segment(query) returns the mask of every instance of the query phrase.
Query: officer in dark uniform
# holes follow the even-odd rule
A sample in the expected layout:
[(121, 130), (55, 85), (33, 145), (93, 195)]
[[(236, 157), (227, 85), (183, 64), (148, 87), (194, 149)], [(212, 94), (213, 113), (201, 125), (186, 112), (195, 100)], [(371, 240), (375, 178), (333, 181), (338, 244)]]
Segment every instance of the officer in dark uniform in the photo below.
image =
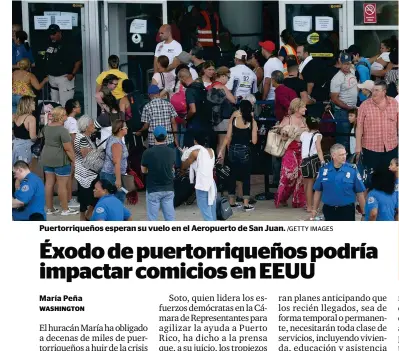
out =
[(20, 181), (20, 185), (19, 189), (15, 191), (12, 202), (12, 206), (13, 210), (12, 213), (14, 221), (42, 221), (46, 220), (45, 205), (45, 193), (43, 181), (36, 175), (30, 172), (28, 164), (23, 161), (17, 161), (14, 165), (13, 169), (15, 178)]
[(326, 221), (355, 221), (355, 202), (357, 197), (362, 213), (364, 213), (365, 201), (364, 191), (366, 190), (361, 177), (355, 165), (346, 163), (346, 151), (344, 146), (340, 144), (334, 144), (330, 150), (332, 161), (323, 167), (320, 168), (318, 176), (314, 186), (315, 191), (313, 205), (312, 218), (316, 216), (321, 199), (324, 204), (323, 209), (323, 213)]
[(59, 26), (55, 24), (51, 24), (48, 29), (50, 38), (50, 44), (46, 51), (45, 56), (46, 72), (49, 77), (49, 83), (51, 90), (51, 97), (52, 101), (57, 102), (64, 106), (66, 102), (74, 97), (75, 81), (75, 77), (80, 68), (81, 64), (80, 44), (67, 42), (63, 37)]

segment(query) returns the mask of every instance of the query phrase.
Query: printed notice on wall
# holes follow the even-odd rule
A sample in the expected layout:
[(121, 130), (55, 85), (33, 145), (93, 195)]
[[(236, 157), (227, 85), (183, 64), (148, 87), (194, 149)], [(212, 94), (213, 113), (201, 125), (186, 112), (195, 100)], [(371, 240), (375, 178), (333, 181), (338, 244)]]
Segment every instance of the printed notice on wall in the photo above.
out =
[(72, 25), (73, 27), (77, 27), (78, 25), (78, 15), (77, 13), (69, 12), (61, 12), (61, 16), (71, 16), (72, 18)]
[(147, 20), (135, 19), (134, 19), (130, 26), (130, 33), (145, 34), (147, 33)]
[(312, 16), (295, 16), (293, 19), (293, 31), (302, 32), (308, 32), (312, 30)]
[(322, 16), (316, 16), (315, 19), (315, 23), (316, 31), (333, 31), (333, 19), (332, 17)]
[(34, 16), (34, 29), (37, 30), (47, 30), (51, 23), (51, 16)]
[(72, 16), (68, 15), (66, 16), (55, 16), (55, 24), (57, 24), (60, 28), (62, 30), (71, 30), (72, 28)]

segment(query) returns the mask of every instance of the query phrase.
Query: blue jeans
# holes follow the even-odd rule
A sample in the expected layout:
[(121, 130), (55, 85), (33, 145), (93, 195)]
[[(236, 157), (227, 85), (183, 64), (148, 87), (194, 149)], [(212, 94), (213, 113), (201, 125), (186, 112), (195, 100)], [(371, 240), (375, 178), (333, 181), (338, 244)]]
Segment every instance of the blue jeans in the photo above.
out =
[[(178, 135), (179, 148), (183, 148), (184, 142), (184, 133), (186, 130), (185, 126), (183, 124), (179, 124), (177, 125), (178, 129), (178, 133), (182, 133)], [(181, 158), (182, 154), (176, 147), (176, 167), (179, 168), (181, 167)]]
[(21, 99), (22, 95), (14, 95), (13, 93), (12, 98), (12, 113), (15, 114), (16, 112), (19, 101)]
[[(199, 190), (196, 189), (196, 194), (197, 204), (199, 208), (202, 215), (204, 221), (215, 221), (217, 220), (216, 213), (216, 196), (212, 206), (208, 205), (208, 192)], [(215, 194), (216, 192), (216, 185), (214, 183), (215, 190)]]
[[(350, 151), (350, 142), (349, 144), (350, 137), (349, 135), (351, 131), (351, 125), (348, 118), (348, 111), (342, 109), (338, 109), (336, 108), (334, 112), (334, 116), (337, 123), (336, 128), (336, 143), (342, 144), (345, 148), (348, 154)], [(345, 135), (338, 135), (340, 134), (347, 134)]]
[[(100, 175), (100, 180), (108, 180), (111, 184), (115, 184), (116, 180), (116, 176), (114, 174), (104, 173), (106, 172), (101, 172)], [(126, 198), (126, 194), (122, 191), (120, 190), (114, 195), (124, 204)]]
[(161, 208), (165, 221), (175, 221), (174, 196), (174, 191), (161, 191), (159, 192), (146, 193), (147, 217), (148, 221), (157, 221), (158, 217), (159, 208)]

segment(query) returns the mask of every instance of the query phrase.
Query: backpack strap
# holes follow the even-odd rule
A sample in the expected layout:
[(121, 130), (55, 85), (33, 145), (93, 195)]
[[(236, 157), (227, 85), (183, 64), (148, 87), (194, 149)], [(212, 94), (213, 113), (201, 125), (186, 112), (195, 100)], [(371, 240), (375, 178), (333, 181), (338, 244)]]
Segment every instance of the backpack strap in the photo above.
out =
[(161, 71), (160, 73), (161, 81), (162, 81), (162, 85), (163, 89), (164, 89), (166, 85), (165, 84), (165, 80), (164, 75)]
[(314, 138), (314, 136), (318, 133), (320, 132), (318, 131), (317, 131), (313, 133), (311, 139), (309, 146), (308, 157), (310, 157), (310, 153)]

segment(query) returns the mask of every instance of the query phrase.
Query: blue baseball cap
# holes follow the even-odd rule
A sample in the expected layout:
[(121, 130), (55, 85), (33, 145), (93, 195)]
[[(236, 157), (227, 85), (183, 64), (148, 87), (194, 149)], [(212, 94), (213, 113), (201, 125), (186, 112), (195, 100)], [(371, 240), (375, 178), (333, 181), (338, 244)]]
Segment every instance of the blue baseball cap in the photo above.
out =
[(347, 63), (352, 62), (351, 55), (350, 55), (347, 53), (341, 53), (340, 58), (341, 63)]
[(160, 92), (160, 90), (157, 85), (150, 85), (148, 88), (148, 94), (151, 95), (159, 94)]
[(162, 134), (166, 139), (167, 133), (167, 131), (165, 127), (163, 126), (158, 126), (154, 129), (153, 134), (155, 138), (160, 138)]

